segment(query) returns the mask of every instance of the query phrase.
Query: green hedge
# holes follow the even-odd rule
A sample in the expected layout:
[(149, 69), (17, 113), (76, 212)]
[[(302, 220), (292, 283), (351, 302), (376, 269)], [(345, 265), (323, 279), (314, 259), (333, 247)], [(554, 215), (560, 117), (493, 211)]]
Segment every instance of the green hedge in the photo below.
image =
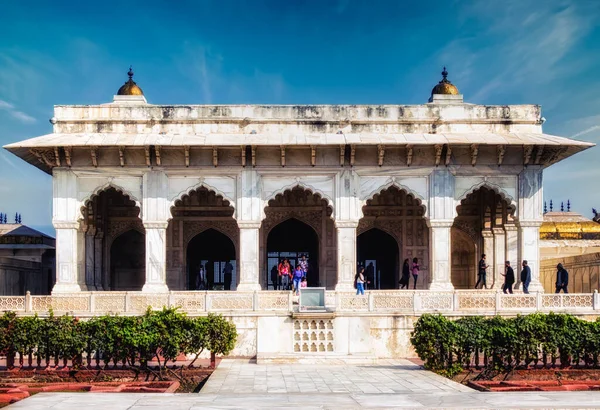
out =
[(204, 317), (190, 318), (175, 309), (164, 308), (161, 312), (149, 310), (142, 316), (101, 316), (82, 321), (72, 315), (56, 316), (51, 312), (49, 318), (29, 317), (18, 317), (12, 312), (6, 312), (0, 319), (0, 353), (6, 356), (9, 368), (13, 365), (15, 354), (19, 354), (21, 366), (25, 360), (30, 365), (36, 363), (50, 365), (53, 358), (55, 366), (62, 360), (65, 366), (69, 360), (74, 366), (91, 365), (104, 367), (119, 364), (146, 368), (149, 361), (157, 360), (160, 367), (166, 367), (167, 363), (174, 361), (181, 354), (196, 354), (194, 362), (203, 351), (210, 351), (212, 355), (226, 355), (234, 348), (237, 335), (235, 325), (221, 316), (211, 315)]
[(417, 354), (424, 362), (426, 368), (450, 375), (472, 367), (493, 371), (509, 371), (516, 368), (523, 368), (542, 365), (555, 367), (558, 361), (561, 367), (572, 366), (598, 368), (600, 352), (600, 318), (594, 322), (583, 320), (569, 314), (543, 314), (538, 313), (514, 318), (493, 317), (487, 318), (478, 316), (462, 318), (454, 321), (440, 315), (425, 314), (420, 317), (411, 336), (411, 342)]

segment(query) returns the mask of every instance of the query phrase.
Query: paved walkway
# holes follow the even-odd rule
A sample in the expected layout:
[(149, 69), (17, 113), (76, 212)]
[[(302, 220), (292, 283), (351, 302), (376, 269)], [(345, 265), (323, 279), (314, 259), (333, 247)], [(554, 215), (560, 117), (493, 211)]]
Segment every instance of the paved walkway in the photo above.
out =
[(199, 394), (60, 393), (41, 393), (10, 406), (9, 409), (47, 410), (52, 409), (68, 410), (74, 409), (157, 410), (185, 410), (237, 408), (249, 409), (268, 408), (336, 409), (401, 407), (406, 408), (584, 408), (600, 408), (600, 392), (520, 392), (486, 393), (478, 392), (429, 372), (421, 370), (417, 365), (405, 360), (390, 360), (380, 361), (375, 365), (342, 365), (336, 364), (298, 365), (282, 365), (278, 364), (258, 365), (241, 360), (223, 360)]

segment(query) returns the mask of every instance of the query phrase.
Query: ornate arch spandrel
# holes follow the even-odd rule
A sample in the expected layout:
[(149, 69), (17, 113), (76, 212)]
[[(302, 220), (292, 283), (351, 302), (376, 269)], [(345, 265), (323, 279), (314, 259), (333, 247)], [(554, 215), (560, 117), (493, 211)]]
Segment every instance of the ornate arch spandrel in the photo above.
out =
[(396, 188), (400, 191), (404, 191), (408, 195), (412, 196), (417, 202), (417, 205), (422, 206), (424, 210), (423, 215), (427, 215), (428, 210), (427, 205), (427, 198), (425, 198), (413, 189), (397, 181), (396, 178), (392, 177), (386, 183), (381, 185), (375, 189), (371, 191), (366, 195), (360, 199), (361, 205), (361, 211), (368, 203), (370, 201), (378, 195), (392, 187)]
[(142, 216), (142, 208), (140, 200), (136, 197), (128, 190), (111, 181), (97, 187), (88, 195), (83, 198), (79, 203), (80, 203), (78, 219), (81, 220), (85, 220), (85, 210), (93, 200), (99, 196), (103, 192), (110, 190), (111, 188), (115, 190), (123, 195), (127, 198), (135, 203), (135, 205), (139, 211), (138, 216), (140, 219)]
[(507, 192), (500, 186), (489, 181), (480, 181), (479, 183), (475, 184), (468, 189), (461, 195), (456, 199), (457, 203), (457, 210), (462, 201), (475, 192), (480, 189), (485, 188), (494, 192), (499, 195), (504, 202), (508, 204), (508, 208), (510, 208), (510, 213), (514, 213), (517, 207), (517, 203), (515, 199)]
[(214, 221), (208, 220), (192, 221), (188, 221), (184, 224), (183, 241), (184, 250), (187, 250), (190, 241), (198, 235), (210, 229), (213, 229), (227, 236), (233, 243), (237, 252), (239, 248), (239, 228), (235, 220), (227, 221)]
[(207, 183), (201, 178), (198, 183), (183, 190), (177, 194), (170, 200), (169, 205), (169, 210), (172, 220), (173, 216), (172, 210), (177, 206), (177, 202), (182, 201), (185, 196), (190, 196), (193, 192), (203, 188), (229, 202), (229, 206), (233, 208), (233, 216), (235, 219), (236, 211), (236, 206), (235, 199), (230, 197), (226, 194), (217, 188)]
[(331, 217), (334, 218), (335, 206), (334, 200), (330, 196), (326, 194), (321, 190), (311, 185), (304, 182), (298, 179), (293, 183), (288, 185), (274, 191), (263, 199), (263, 220), (266, 216), (264, 210), (269, 206), (269, 202), (276, 199), (279, 196), (284, 195), (286, 191), (293, 191), (295, 188), (299, 188), (305, 191), (307, 191), (317, 196), (326, 201), (328, 206), (331, 210)]

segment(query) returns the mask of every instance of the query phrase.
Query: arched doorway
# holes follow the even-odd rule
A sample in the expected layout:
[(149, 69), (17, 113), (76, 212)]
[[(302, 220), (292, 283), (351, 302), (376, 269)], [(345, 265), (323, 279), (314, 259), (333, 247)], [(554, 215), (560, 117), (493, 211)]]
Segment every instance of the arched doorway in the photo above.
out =
[[(509, 201), (493, 189), (484, 185), (463, 198), (457, 208), (457, 216), (453, 223), (451, 244), (452, 258), (451, 277), (454, 288), (459, 289), (470, 288), (474, 286), (477, 280), (477, 263), (482, 254), (486, 254), (486, 262), (488, 266), (486, 278), (486, 288), (500, 288), (504, 281), (501, 274), (504, 273), (506, 260), (511, 262), (513, 269), (518, 266), (518, 240), (516, 233), (514, 214), (515, 208)], [(460, 261), (454, 261), (455, 256)]]
[[(426, 289), (430, 281), (429, 272), (429, 231), (424, 217), (425, 208), (419, 199), (404, 189), (391, 186), (374, 195), (363, 207), (363, 216), (360, 220), (357, 229), (357, 263), (366, 263), (365, 270), (372, 261), (377, 261), (378, 267), (373, 263), (375, 282), (371, 288), (390, 289), (398, 289), (401, 273), (402, 261), (407, 258), (411, 261), (417, 257), (420, 267), (420, 271), (417, 284), (417, 289)], [(382, 276), (377, 277), (380, 271)]]
[(397, 242), (391, 235), (377, 228), (373, 228), (357, 236), (357, 253), (358, 263), (365, 267), (366, 279), (371, 283), (367, 285), (367, 289), (394, 289), (398, 288), (399, 278), (399, 247)]
[(145, 283), (145, 235), (133, 229), (118, 236), (113, 242), (110, 249), (110, 289), (114, 291), (140, 291)]
[[(119, 190), (113, 187), (108, 187), (89, 198), (82, 210), (85, 233), (85, 271), (86, 285), (89, 290), (124, 290), (141, 289), (145, 281), (145, 241), (144, 228), (140, 216), (140, 209), (134, 200)], [(121, 278), (121, 274), (127, 276)], [(138, 278), (140, 274), (142, 279)]]
[[(238, 270), (237, 255), (239, 248), (239, 229), (236, 221), (233, 217), (234, 208), (228, 200), (213, 190), (202, 186), (191, 190), (176, 200), (171, 208), (172, 218), (167, 229), (167, 263), (167, 282), (169, 289), (186, 290), (194, 290), (198, 289), (197, 277), (200, 263), (205, 268), (207, 275), (207, 282), (203, 288), (219, 290), (236, 290), (239, 274)], [(233, 268), (230, 281), (228, 276), (226, 281), (223, 271), (227, 260), (231, 260), (229, 269)]]
[(277, 265), (281, 258), (288, 258), (292, 264), (296, 264), (302, 254), (307, 254), (309, 261), (307, 277), (308, 286), (316, 286), (334, 289), (337, 282), (336, 232), (332, 216), (333, 210), (328, 201), (310, 190), (297, 186), (276, 195), (268, 201), (268, 206), (264, 207), (265, 218), (262, 222), (259, 239), (260, 243), (260, 273), (262, 289), (276, 289), (273, 280)]
[(187, 255), (188, 289), (194, 290), (199, 288), (197, 281), (200, 265), (206, 271), (207, 288), (218, 290), (235, 290), (237, 286), (236, 263), (236, 252), (234, 243), (228, 236), (214, 229), (208, 229), (198, 234), (190, 240), (187, 246), (186, 255)]
[(269, 233), (267, 239), (267, 264), (269, 268), (269, 276), (267, 279), (271, 287), (274, 287), (274, 273), (273, 268), (276, 268), (279, 262), (286, 258), (290, 260), (290, 264), (294, 269), (303, 254), (308, 261), (308, 265), (307, 282), (308, 286), (319, 286), (319, 241), (318, 236), (312, 227), (305, 223), (294, 218), (291, 218), (275, 226)]

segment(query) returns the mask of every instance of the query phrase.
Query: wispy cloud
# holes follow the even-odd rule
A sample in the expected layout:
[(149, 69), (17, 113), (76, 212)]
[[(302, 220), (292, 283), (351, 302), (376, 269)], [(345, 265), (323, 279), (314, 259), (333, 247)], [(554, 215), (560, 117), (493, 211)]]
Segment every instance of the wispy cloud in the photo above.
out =
[(3, 100), (0, 100), (0, 110), (5, 111), (14, 118), (24, 123), (32, 123), (37, 122), (35, 118), (17, 109), (14, 105), (7, 102)]

